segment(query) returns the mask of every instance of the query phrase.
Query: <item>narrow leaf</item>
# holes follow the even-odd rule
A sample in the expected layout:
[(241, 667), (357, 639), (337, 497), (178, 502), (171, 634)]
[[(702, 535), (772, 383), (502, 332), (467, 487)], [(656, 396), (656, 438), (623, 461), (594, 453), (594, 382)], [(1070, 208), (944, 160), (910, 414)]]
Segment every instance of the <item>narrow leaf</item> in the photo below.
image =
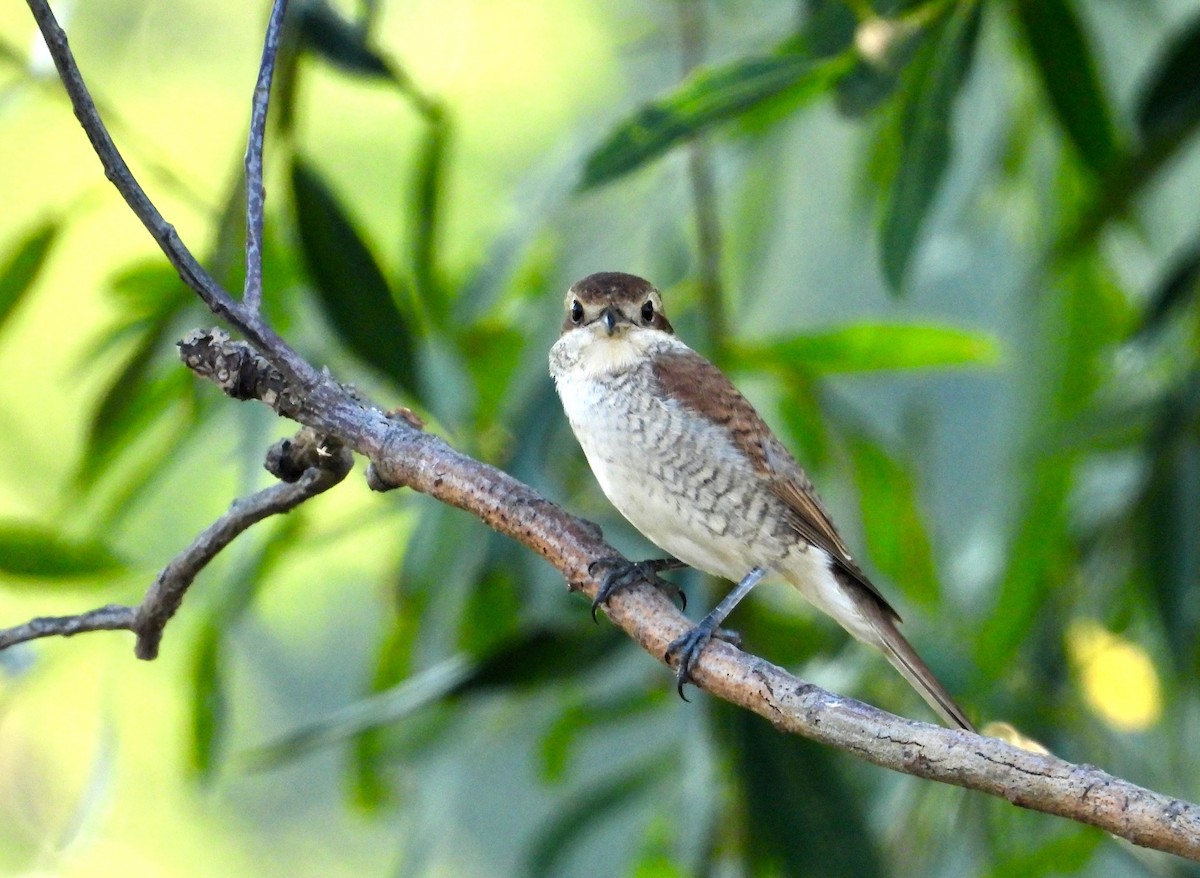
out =
[(576, 795), (558, 810), (557, 814), (543, 827), (534, 843), (526, 866), (522, 873), (536, 878), (562, 874), (563, 859), (585, 834), (593, 830), (604, 820), (628, 806), (630, 802), (644, 795), (657, 783), (662, 780), (672, 762), (660, 754), (640, 765), (627, 768)]
[(847, 443), (853, 463), (854, 477), (859, 491), (861, 516), (868, 552), (872, 563), (887, 575), (908, 598), (929, 607), (937, 602), (939, 589), (930, 542), (917, 501), (915, 480), (909, 469), (880, 446), (860, 436), (854, 436)]
[(331, 189), (312, 168), (297, 159), (292, 168), (292, 182), (297, 224), (308, 272), (315, 286), (322, 309), (343, 343), (360, 358), (389, 376), (415, 397), (418, 393), (413, 333), (404, 315), (400, 310), (381, 268)]
[(46, 221), (32, 230), (25, 238), (20, 241), (0, 266), (0, 330), (15, 309), (34, 284), (58, 235), (60, 225), (55, 221)]
[(1014, 5), (1023, 36), (1029, 47), (1037, 72), (1060, 124), (1087, 166), (1098, 176), (1109, 170), (1120, 151), (1110, 109), (1084, 31), (1070, 0), (1019, 0)]
[(0, 571), (17, 576), (50, 579), (89, 577), (115, 573), (123, 569), (122, 561), (107, 545), (96, 539), (70, 537), (46, 525), (23, 521), (6, 520), (0, 522)]
[(778, 732), (758, 716), (722, 703), (717, 709), (724, 746), (738, 781), (738, 813), (744, 814), (745, 842), (750, 861), (748, 874), (790, 876), (852, 876), (858, 878), (884, 874), (869, 827), (864, 823), (862, 805), (850, 791), (854, 786), (842, 774), (829, 749)]
[(697, 72), (674, 93), (647, 105), (617, 127), (587, 159), (580, 188), (585, 189), (609, 182), (656, 158), (672, 147), (720, 123), (744, 113), (770, 98), (789, 92), (811, 99), (824, 91), (850, 68), (852, 60), (849, 54), (818, 62), (806, 54), (783, 54), (742, 60), (726, 66)]
[(322, 720), (303, 727), (271, 743), (244, 753), (244, 761), (255, 768), (270, 768), (296, 759), (312, 750), (342, 741), (366, 730), (394, 723), (455, 691), (469, 675), (473, 666), (465, 656), (455, 656), (416, 674), (395, 687), (347, 706)]
[(167, 359), (162, 353), (165, 335), (172, 323), (168, 317), (149, 325), (129, 360), (109, 385), (89, 421), (84, 451), (75, 478), (75, 486), (85, 489), (94, 486), (121, 452), (136, 440), (176, 402), (188, 394), (193, 384), (189, 375), (179, 369), (177, 358)]
[(1138, 103), (1136, 115), (1140, 132), (1146, 141), (1164, 141), (1179, 138), (1200, 124), (1200, 17), (1195, 17), (1172, 38), (1168, 47), (1156, 63)]
[(859, 323), (828, 331), (801, 334), (753, 345), (740, 345), (731, 352), (735, 366), (747, 369), (771, 369), (795, 376), (802, 380), (821, 375), (931, 368), (988, 365), (998, 361), (998, 349), (994, 340), (982, 334), (948, 327), (913, 325)]
[(950, 127), (957, 95), (972, 62), (984, 4), (971, 2), (959, 5), (947, 21), (941, 25), (910, 67), (905, 87), (898, 160), (881, 219), (881, 252), (883, 273), (893, 291), (901, 290), (919, 237), (950, 159)]
[(1198, 242), (1176, 259), (1166, 276), (1148, 298), (1148, 303), (1139, 332), (1150, 332), (1162, 325), (1166, 319), (1180, 307), (1195, 300), (1200, 292), (1200, 242)]
[(192, 766), (202, 780), (211, 779), (218, 763), (224, 740), (224, 730), (226, 726), (227, 701), (220, 663), (221, 630), (209, 620), (202, 629), (192, 655), (191, 679), (192, 689), (191, 744), (190, 751)]
[(349, 21), (324, 0), (312, 0), (299, 6), (300, 21), (299, 30), (303, 46), (337, 67), (351, 74), (373, 77), (391, 78), (392, 74), (387, 62), (381, 55), (368, 45), (368, 32), (365, 26)]
[(447, 158), (448, 126), (446, 117), (439, 106), (430, 111), (427, 128), (418, 158), (410, 209), (415, 223), (413, 242), (413, 274), (419, 299), (435, 316), (444, 317), (448, 311), (448, 302), (438, 274), (439, 254), (439, 236), (442, 214), (445, 170)]

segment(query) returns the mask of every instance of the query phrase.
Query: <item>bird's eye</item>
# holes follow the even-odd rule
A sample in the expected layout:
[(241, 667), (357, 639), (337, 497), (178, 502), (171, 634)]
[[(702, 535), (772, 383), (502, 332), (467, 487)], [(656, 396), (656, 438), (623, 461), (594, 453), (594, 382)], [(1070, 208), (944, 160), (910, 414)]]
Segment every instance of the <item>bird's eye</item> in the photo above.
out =
[(648, 299), (643, 305), (641, 309), (641, 316), (644, 322), (648, 322), (652, 320), (655, 312), (653, 303)]
[(581, 304), (578, 300), (573, 300), (570, 310), (570, 318), (573, 324), (578, 324), (582, 321), (584, 314), (584, 310)]

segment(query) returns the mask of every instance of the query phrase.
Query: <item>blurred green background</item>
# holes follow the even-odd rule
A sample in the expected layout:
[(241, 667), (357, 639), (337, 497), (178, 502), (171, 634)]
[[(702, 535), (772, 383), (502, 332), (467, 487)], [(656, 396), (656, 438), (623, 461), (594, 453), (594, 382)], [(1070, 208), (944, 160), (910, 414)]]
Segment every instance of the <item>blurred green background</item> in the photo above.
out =
[[(308, 357), (385, 405), (409, 405), (458, 448), (496, 464), (591, 520), (633, 558), (656, 555), (605, 503), (566, 427), (545, 368), (567, 284), (595, 270), (630, 270), (658, 284), (680, 335), (730, 371), (813, 474), (863, 563), (906, 617), (906, 634), (979, 723), (1004, 720), (1057, 753), (1176, 796), (1200, 799), (1200, 599), (1199, 292), (1200, 280), (1200, 9), (1190, 0), (803, 0), (297, 2), (293, 3), (268, 134), (266, 293), (274, 325)], [(125, 632), (40, 641), (0, 653), (0, 874), (85, 876), (748, 875), (1196, 875), (1196, 867), (994, 799), (889, 773), (774, 730), (699, 693), (679, 702), (670, 673), (588, 612), (549, 565), (465, 515), (408, 492), (373, 496), (358, 476), (240, 540), (200, 577), (152, 665), (137, 662)], [(261, 456), (291, 426), (198, 382), (177, 362), (173, 342), (191, 327), (213, 325), (103, 178), (22, 4), (0, 7), (0, 591), (0, 626), (139, 598), (158, 570), (236, 497), (269, 483)], [(241, 288), (241, 158), (267, 3), (80, 0), (59, 10), (102, 111), (142, 183), (193, 249), (232, 290)], [(765, 586), (732, 617), (748, 649), (817, 683), (925, 721), (929, 711), (888, 666), (780, 586)], [(727, 585), (683, 575), (694, 613), (706, 610)]]

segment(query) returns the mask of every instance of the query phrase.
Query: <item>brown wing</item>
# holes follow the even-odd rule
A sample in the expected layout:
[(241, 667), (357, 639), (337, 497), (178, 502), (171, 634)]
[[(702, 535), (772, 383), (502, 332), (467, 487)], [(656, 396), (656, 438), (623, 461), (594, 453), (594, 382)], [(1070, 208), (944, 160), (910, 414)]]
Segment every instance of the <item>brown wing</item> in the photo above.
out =
[(840, 568), (878, 600), (883, 610), (899, 622), (899, 616), (854, 561), (808, 476), (770, 429), (750, 403), (716, 367), (694, 351), (662, 353), (655, 360), (656, 377), (667, 394), (714, 423), (729, 428), (735, 444), (747, 457), (756, 470), (768, 481), (771, 489), (794, 514), (788, 523), (805, 541), (826, 551)]

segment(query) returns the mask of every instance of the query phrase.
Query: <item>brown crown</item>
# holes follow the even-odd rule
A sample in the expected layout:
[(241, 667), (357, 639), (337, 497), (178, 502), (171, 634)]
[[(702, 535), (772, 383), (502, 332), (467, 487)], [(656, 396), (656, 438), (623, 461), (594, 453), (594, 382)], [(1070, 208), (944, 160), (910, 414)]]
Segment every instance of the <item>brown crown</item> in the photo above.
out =
[[(669, 333), (674, 331), (663, 310), (660, 294), (650, 282), (638, 276), (620, 272), (600, 272), (588, 276), (576, 282), (569, 288), (566, 299), (567, 316), (563, 325), (563, 331), (569, 331), (573, 326), (570, 315), (573, 302), (577, 300), (591, 313), (611, 305), (633, 324), (656, 329)], [(652, 304), (653, 312), (650, 320), (644, 319), (642, 309), (647, 302)]]

